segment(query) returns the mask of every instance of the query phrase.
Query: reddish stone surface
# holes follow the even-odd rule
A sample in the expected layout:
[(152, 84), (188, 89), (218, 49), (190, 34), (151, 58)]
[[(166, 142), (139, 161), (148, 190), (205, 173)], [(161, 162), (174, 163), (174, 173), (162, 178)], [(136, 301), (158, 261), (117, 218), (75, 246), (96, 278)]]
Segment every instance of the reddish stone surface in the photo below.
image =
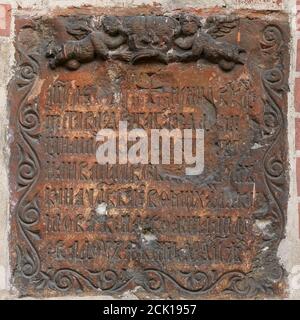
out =
[[(119, 17), (108, 15), (100, 23), (101, 9), (85, 8), (80, 17), (74, 17), (80, 10), (71, 10), (46, 18), (33, 20), (22, 17), (16, 19), (17, 67), (15, 77), (10, 86), (10, 129), (13, 134), (10, 163), (12, 196), (11, 201), (12, 219), (10, 253), (14, 284), (23, 295), (48, 296), (79, 293), (90, 294), (119, 294), (126, 290), (138, 288), (137, 295), (144, 296), (207, 298), (283, 296), (285, 284), (284, 272), (276, 256), (280, 240), (284, 237), (288, 194), (287, 159), (287, 102), (289, 55), (285, 44), (289, 42), (288, 18), (285, 14), (266, 15), (246, 12), (224, 17), (223, 12), (203, 12), (204, 21), (201, 10), (165, 15), (162, 11), (141, 16), (143, 9), (119, 10)], [(203, 129), (205, 134), (205, 168), (201, 174), (190, 176), (185, 175), (186, 164), (101, 165), (96, 162), (96, 133), (103, 128), (117, 129), (118, 120), (127, 120), (129, 128), (158, 129)], [(266, 221), (270, 222), (267, 227), (262, 227)]]
[(9, 36), (10, 34), (11, 15), (11, 6), (8, 4), (0, 4), (0, 36)]

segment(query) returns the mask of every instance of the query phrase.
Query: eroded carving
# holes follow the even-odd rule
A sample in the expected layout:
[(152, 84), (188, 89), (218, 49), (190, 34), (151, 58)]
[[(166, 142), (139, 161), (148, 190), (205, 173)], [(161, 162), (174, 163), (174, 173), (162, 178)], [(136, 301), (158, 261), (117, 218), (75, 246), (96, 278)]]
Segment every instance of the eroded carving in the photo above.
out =
[[(48, 56), (53, 67), (64, 66), (74, 71), (83, 63), (99, 58), (106, 61), (121, 60), (128, 62), (126, 69), (116, 72), (114, 63), (100, 64), (93, 79), (94, 68), (72, 72), (41, 68), (47, 61), (42, 54), (23, 51), (18, 39), (17, 73), (11, 85), (12, 107), (11, 127), (14, 133), (11, 163), (13, 191), (11, 249), (13, 280), (21, 294), (43, 296), (79, 292), (104, 292), (115, 294), (139, 286), (153, 295), (207, 297), (248, 297), (284, 294), (284, 272), (275, 254), (285, 231), (287, 195), (286, 102), (288, 58), (284, 44), (287, 37), (283, 23), (256, 20), (253, 33), (249, 28), (250, 19), (241, 20), (230, 16), (208, 17), (205, 22), (193, 15), (185, 14), (171, 17), (160, 16), (104, 17), (99, 29), (86, 18), (67, 18), (66, 29), (77, 41), (66, 41), (58, 50), (49, 49)], [(93, 157), (96, 148), (93, 134), (103, 127), (115, 128), (119, 119), (128, 120), (130, 128), (204, 128), (206, 133), (207, 169), (202, 176), (186, 177), (177, 169), (149, 165), (99, 165)], [(215, 40), (230, 35), (238, 27), (251, 39), (251, 44), (244, 40), (245, 52), (236, 45)], [(195, 63), (200, 57), (220, 65), (221, 70), (203, 62), (200, 69)], [(143, 66), (148, 61), (156, 61), (155, 67)], [(246, 51), (251, 55), (251, 61), (242, 59)], [(99, 215), (99, 205), (105, 208), (105, 214)], [(192, 63), (174, 65), (171, 61)], [(244, 64), (244, 68), (234, 68), (236, 64)], [(43, 52), (43, 41), (38, 52)]]
[(234, 44), (216, 39), (228, 33), (237, 26), (238, 18), (229, 16), (213, 17), (208, 18), (205, 25), (202, 25), (200, 17), (189, 14), (182, 14), (173, 17), (167, 16), (141, 16), (125, 17), (103, 16), (100, 27), (92, 29), (86, 26), (81, 27), (80, 20), (77, 24), (73, 21), (67, 28), (68, 33), (76, 37), (82, 35), (82, 30), (84, 35), (81, 40), (70, 40), (59, 46), (50, 46), (46, 55), (49, 59), (49, 64), (52, 69), (62, 65), (71, 70), (77, 70), (81, 64), (97, 59), (104, 60), (113, 59), (126, 61), (134, 64), (144, 61), (158, 61), (163, 63), (196, 61), (201, 58), (217, 64), (224, 70), (229, 71), (233, 69), (235, 64), (245, 64), (245, 50)]

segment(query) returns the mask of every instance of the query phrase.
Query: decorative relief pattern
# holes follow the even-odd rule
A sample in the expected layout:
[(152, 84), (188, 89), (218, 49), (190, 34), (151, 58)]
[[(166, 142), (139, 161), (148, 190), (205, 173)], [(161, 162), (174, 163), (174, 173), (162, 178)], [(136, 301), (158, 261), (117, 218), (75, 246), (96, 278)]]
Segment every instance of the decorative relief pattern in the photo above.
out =
[(233, 16), (211, 16), (203, 26), (199, 17), (191, 14), (181, 14), (177, 16), (142, 16), (126, 17), (104, 16), (99, 27), (93, 24), (92, 19), (83, 20), (78, 23), (76, 17), (70, 21), (67, 27), (67, 32), (79, 39), (66, 42), (59, 46), (50, 46), (47, 53), (51, 68), (63, 65), (72, 70), (78, 69), (81, 64), (96, 59), (106, 60), (111, 59), (116, 59), (129, 62), (133, 64), (152, 60), (164, 63), (195, 61), (202, 58), (217, 64), (224, 70), (232, 70), (236, 64), (245, 64), (245, 51), (237, 45), (216, 40), (238, 26), (238, 18)]
[(39, 221), (40, 212), (38, 205), (37, 194), (32, 197), (31, 193), (34, 189), (40, 173), (40, 162), (36, 151), (35, 146), (39, 138), (39, 122), (38, 99), (28, 104), (27, 99), (38, 73), (38, 63), (34, 58), (29, 56), (18, 48), (18, 51), (20, 64), (17, 71), (16, 79), (16, 85), (18, 93), (21, 97), (17, 117), (17, 122), (18, 134), (20, 139), (18, 143), (19, 159), (17, 171), (17, 177), (18, 191), (21, 195), (16, 209), (17, 221), (20, 232), (24, 238), (26, 246), (22, 248), (17, 244), (18, 260), (17, 275), (25, 278), (30, 279), (40, 272), (40, 259), (34, 241), (40, 240), (39, 231), (35, 229)]
[[(277, 294), (282, 292), (284, 272), (276, 256), (278, 246), (284, 236), (286, 217), (285, 213), (287, 197), (286, 120), (284, 105), (286, 101), (286, 51), (283, 31), (275, 23), (268, 25), (264, 23), (259, 40), (255, 45), (261, 52), (264, 67), (259, 70), (262, 92), (259, 102), (263, 104), (262, 123), (250, 114), (247, 119), (255, 128), (259, 127), (260, 140), (255, 135), (246, 153), (255, 151), (258, 140), (263, 151), (261, 178), (257, 183), (261, 196), (256, 199), (257, 209), (251, 207), (251, 218), (255, 225), (266, 224), (262, 231), (254, 232), (253, 239), (245, 239), (257, 248), (251, 262), (251, 270), (233, 263), (233, 267), (216, 267), (212, 264), (205, 268), (189, 268), (185, 265), (171, 271), (154, 263), (152, 267), (133, 267), (116, 266), (113, 260), (106, 267), (96, 266), (73, 265), (67, 259), (67, 249), (61, 249), (60, 258), (52, 263), (44, 261), (47, 254), (51, 255), (53, 250), (41, 244), (45, 238), (45, 216), (48, 210), (41, 180), (45, 174), (45, 161), (41, 149), (45, 136), (45, 110), (40, 110), (41, 99), (44, 108), (50, 108), (43, 94), (32, 97), (38, 81), (46, 73), (55, 72), (40, 66), (45, 57), (39, 53), (35, 55), (18, 48), (18, 69), (13, 84), (14, 92), (18, 93), (16, 115), (17, 123), (12, 125), (15, 131), (17, 147), (13, 153), (12, 164), (17, 160), (16, 179), (18, 201), (13, 212), (12, 243), (16, 251), (14, 274), (14, 281), (22, 294), (43, 294), (47, 292), (82, 292), (88, 291), (118, 293), (126, 289), (138, 286), (153, 294), (164, 294), (176, 289), (179, 294), (197, 296), (216, 294), (224, 297), (228, 294), (240, 297), (252, 297), (262, 294)], [(68, 17), (64, 24), (67, 33), (77, 40), (63, 40), (61, 45), (53, 45), (54, 40), (49, 38), (43, 43), (50, 68), (59, 70), (59, 65), (74, 71), (96, 59), (112, 63), (116, 60), (135, 65), (147, 63), (166, 64), (207, 60), (210, 64), (203, 63), (202, 68), (211, 68), (211, 63), (218, 65), (223, 76), (246, 63), (247, 49), (218, 38), (232, 37), (232, 31), (240, 28), (241, 20), (234, 16), (212, 16), (205, 20), (189, 13), (176, 16), (168, 16), (98, 17)], [(215, 102), (206, 94), (205, 104), (209, 106), (206, 117), (211, 116), (209, 131), (214, 123), (218, 123)], [(144, 88), (140, 86), (141, 93), (151, 89), (162, 90), (160, 85), (153, 85), (152, 73), (148, 73)], [(210, 192), (215, 192), (215, 187), (208, 176), (207, 182), (191, 181), (196, 186), (208, 186)], [(52, 94), (52, 104), (57, 105), (61, 96)], [(227, 92), (224, 86), (221, 90), (222, 98), (220, 103), (224, 103)], [(235, 178), (237, 184), (244, 179), (248, 183), (252, 178)], [(65, 87), (62, 81), (59, 85), (60, 94)], [(58, 262), (66, 258), (65, 266)], [(161, 172), (162, 181), (168, 176)], [(180, 183), (188, 183), (180, 177)], [(147, 84), (151, 77), (151, 86)], [(227, 150), (229, 156), (233, 150)], [(58, 255), (57, 246), (54, 254)]]

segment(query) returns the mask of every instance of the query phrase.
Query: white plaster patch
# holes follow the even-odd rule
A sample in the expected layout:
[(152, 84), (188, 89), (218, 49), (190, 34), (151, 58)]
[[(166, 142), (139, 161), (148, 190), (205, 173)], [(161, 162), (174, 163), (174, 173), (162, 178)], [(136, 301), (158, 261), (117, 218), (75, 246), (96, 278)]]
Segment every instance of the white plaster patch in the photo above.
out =
[(254, 150), (264, 147), (260, 144), (256, 143), (250, 148)]
[(5, 267), (0, 265), (0, 290), (4, 290), (6, 287), (6, 269), (4, 268)]
[(103, 202), (104, 203), (99, 204), (96, 209), (96, 212), (98, 216), (103, 216), (107, 215), (107, 204)]
[(141, 235), (143, 241), (147, 243), (149, 243), (157, 240), (157, 238), (154, 234), (148, 233), (144, 234)]
[(257, 220), (256, 219), (255, 224), (259, 230), (263, 231), (262, 232), (266, 231), (266, 229), (272, 222), (269, 220)]

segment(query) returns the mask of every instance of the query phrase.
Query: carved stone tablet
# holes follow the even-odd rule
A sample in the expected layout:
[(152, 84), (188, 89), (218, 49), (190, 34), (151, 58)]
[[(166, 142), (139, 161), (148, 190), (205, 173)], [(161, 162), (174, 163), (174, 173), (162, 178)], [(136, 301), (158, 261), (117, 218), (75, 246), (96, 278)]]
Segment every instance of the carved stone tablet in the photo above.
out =
[[(230, 14), (203, 11), (167, 13), (140, 9), (109, 11), (86, 9), (40, 17), (16, 17), (16, 70), (10, 86), (11, 196), (11, 240), (10, 244), (12, 280), (21, 295), (46, 296), (81, 293), (88, 294), (118, 294), (134, 288), (141, 298), (158, 296), (176, 298), (241, 298), (285, 295), (285, 273), (277, 257), (278, 246), (284, 237), (288, 194), (287, 157), (287, 84), (289, 65), (288, 44), (289, 40), (288, 17), (280, 13), (255, 13), (241, 11)], [(96, 155), (101, 145), (98, 134), (102, 128), (116, 133), (116, 144), (125, 137), (120, 130), (120, 120), (129, 130), (140, 129), (147, 133), (165, 129), (165, 134), (176, 128), (180, 134), (186, 130), (204, 133), (204, 168), (196, 174), (188, 174), (186, 169), (192, 167), (185, 157), (184, 163), (150, 163), (151, 146), (140, 145), (139, 157), (150, 160), (135, 164), (120, 160), (120, 155), (116, 156), (115, 163), (101, 163)], [(170, 145), (173, 158), (182, 151)]]

